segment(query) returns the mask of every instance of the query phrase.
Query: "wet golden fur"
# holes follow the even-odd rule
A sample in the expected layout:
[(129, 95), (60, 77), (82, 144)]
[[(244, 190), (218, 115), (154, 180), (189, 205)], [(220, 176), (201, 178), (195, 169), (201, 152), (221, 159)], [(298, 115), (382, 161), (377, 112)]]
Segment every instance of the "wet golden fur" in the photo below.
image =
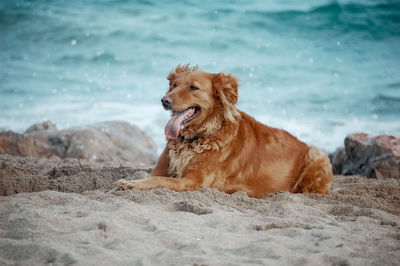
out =
[[(150, 178), (132, 181), (121, 180), (116, 183), (124, 189), (144, 189), (165, 188), (176, 191), (183, 191), (194, 190), (204, 187), (210, 187), (229, 193), (244, 191), (251, 197), (263, 197), (271, 193), (282, 191), (289, 191), (295, 193), (329, 193), (332, 176), (331, 164), (325, 153), (313, 147), (308, 146), (284, 130), (272, 128), (258, 122), (250, 116), (236, 108), (238, 93), (238, 83), (235, 77), (226, 73), (213, 74), (201, 71), (196, 67), (191, 68), (186, 65), (177, 67), (168, 77), (170, 87), (166, 95), (172, 99), (171, 111), (182, 111), (192, 106), (198, 106), (202, 108), (200, 114), (186, 125), (181, 131), (177, 139), (169, 140)], [(196, 86), (199, 90), (192, 90), (188, 89), (191, 85)]]

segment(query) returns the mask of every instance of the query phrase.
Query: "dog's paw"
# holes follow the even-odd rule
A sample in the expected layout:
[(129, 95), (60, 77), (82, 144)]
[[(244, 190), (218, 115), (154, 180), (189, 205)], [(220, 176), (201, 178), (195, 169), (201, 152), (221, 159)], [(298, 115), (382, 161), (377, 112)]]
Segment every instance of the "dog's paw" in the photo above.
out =
[(115, 184), (118, 188), (120, 188), (124, 190), (134, 189), (134, 183), (133, 181), (129, 181), (124, 179), (122, 179), (118, 180)]

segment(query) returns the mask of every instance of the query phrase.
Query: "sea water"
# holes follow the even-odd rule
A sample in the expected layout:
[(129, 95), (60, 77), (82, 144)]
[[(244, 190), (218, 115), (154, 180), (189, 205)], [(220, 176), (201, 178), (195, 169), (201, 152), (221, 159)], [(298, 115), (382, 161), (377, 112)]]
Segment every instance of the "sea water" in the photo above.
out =
[(296, 1), (292, 0), (208, 1), (168, 1), (88, 0), (50, 1), (0, 0), (0, 129), (21, 132), (33, 123), (49, 119), (62, 128), (109, 120), (124, 120), (137, 125), (155, 139), (160, 151), (165, 143), (164, 128), (170, 114), (162, 108), (160, 100), (169, 86), (165, 76), (179, 64), (199, 65), (202, 70), (215, 73), (222, 72), (232, 73), (240, 79), (239, 100), (238, 107), (268, 125), (285, 129), (306, 142), (331, 152), (341, 145), (346, 134), (360, 131), (376, 134), (389, 134), (400, 135), (400, 1), (370, 0), (337, 1), (325, 0)]

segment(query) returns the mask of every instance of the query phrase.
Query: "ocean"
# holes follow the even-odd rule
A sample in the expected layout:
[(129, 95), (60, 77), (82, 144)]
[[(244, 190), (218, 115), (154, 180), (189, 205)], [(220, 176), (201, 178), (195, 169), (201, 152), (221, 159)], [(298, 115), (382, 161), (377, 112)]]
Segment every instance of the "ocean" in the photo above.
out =
[(85, 0), (54, 1), (0, 0), (0, 129), (21, 132), (34, 123), (50, 119), (60, 128), (64, 128), (109, 120), (123, 120), (135, 124), (154, 138), (160, 152), (165, 144), (164, 127), (170, 114), (162, 108), (160, 100), (169, 86), (165, 76), (179, 64), (199, 65), (203, 71), (232, 73), (240, 79), (238, 107), (265, 124), (285, 129), (309, 144), (331, 152), (342, 145), (346, 135), (353, 132), (400, 135), (400, 1), (371, 0), (337, 1), (320, 0), (300, 1), (289, 0), (211, 1), (171, 1)]

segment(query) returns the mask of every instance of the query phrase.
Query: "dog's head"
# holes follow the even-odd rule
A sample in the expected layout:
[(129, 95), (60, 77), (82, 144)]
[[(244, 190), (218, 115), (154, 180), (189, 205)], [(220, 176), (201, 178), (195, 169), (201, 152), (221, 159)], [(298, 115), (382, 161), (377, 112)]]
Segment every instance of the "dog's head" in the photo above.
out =
[(168, 75), (169, 85), (169, 90), (161, 100), (163, 107), (172, 112), (172, 117), (168, 122), (165, 129), (165, 133), (168, 139), (177, 139), (179, 134), (189, 139), (199, 135), (210, 135), (220, 128), (225, 121), (229, 121), (235, 123), (239, 114), (235, 106), (238, 96), (238, 81), (234, 76), (224, 73), (214, 74), (200, 71), (197, 66), (191, 68), (187, 65), (182, 66), (178, 65), (175, 70)]

